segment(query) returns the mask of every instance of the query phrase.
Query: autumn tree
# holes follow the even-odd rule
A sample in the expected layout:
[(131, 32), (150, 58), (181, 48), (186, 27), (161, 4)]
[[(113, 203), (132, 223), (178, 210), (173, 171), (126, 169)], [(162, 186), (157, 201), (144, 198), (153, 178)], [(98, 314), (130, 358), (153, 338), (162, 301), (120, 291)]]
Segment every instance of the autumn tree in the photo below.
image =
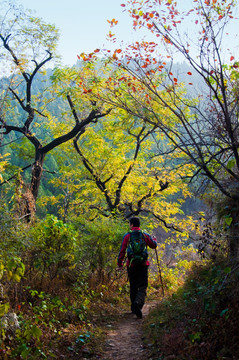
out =
[[(70, 168), (66, 166), (64, 160), (60, 170), (61, 176), (53, 180), (54, 186), (59, 187), (64, 195), (58, 195), (65, 201), (61, 211), (63, 217), (69, 212), (71, 218), (82, 215), (91, 220), (101, 216), (106, 217), (112, 216), (126, 219), (136, 214), (149, 219), (156, 224), (162, 225), (166, 230), (170, 229), (174, 232), (178, 229), (178, 235), (187, 236), (191, 227), (196, 228), (191, 218), (183, 217), (181, 207), (186, 198), (190, 196), (190, 192), (183, 178), (192, 174), (192, 165), (178, 164), (178, 156), (177, 152), (169, 156), (159, 156), (159, 148), (166, 148), (168, 140), (157, 127), (143, 121), (139, 122), (138, 117), (122, 108), (115, 107), (106, 119), (103, 118), (86, 130), (83, 134), (79, 133), (74, 139), (75, 154), (74, 161), (77, 165)], [(78, 84), (70, 89), (76, 98), (80, 98), (84, 101), (94, 101), (96, 92), (103, 93), (107, 82), (108, 86), (114, 88), (109, 82), (109, 73), (112, 73), (112, 68), (107, 66), (103, 60), (104, 65), (101, 69), (100, 62), (83, 64), (78, 67), (62, 70), (55, 70), (54, 76), (57, 81), (66, 84)], [(125, 100), (134, 110), (135, 106), (128, 91), (128, 84), (122, 71), (119, 69), (121, 85), (125, 90)], [(114, 107), (97, 98), (104, 111), (108, 111), (108, 107)], [(144, 94), (139, 91), (138, 95), (141, 102), (148, 101)], [(67, 151), (71, 151), (71, 158), (74, 158), (70, 147)]]
[[(72, 139), (89, 124), (96, 121), (103, 115), (95, 105), (88, 103), (85, 108), (75, 105), (68, 90), (65, 99), (68, 103), (71, 114), (66, 115), (67, 121), (66, 125), (62, 119), (62, 124), (50, 114), (46, 107), (47, 103), (54, 100), (54, 95), (49, 100), (49, 95), (44, 97), (47, 87), (47, 83), (40, 93), (34, 93), (33, 88), (36, 81), (40, 77), (44, 77), (44, 69), (46, 65), (56, 57), (56, 48), (58, 37), (58, 31), (53, 25), (44, 23), (42, 20), (32, 16), (28, 12), (24, 13), (20, 8), (11, 5), (8, 9), (4, 8), (5, 13), (1, 25), (0, 39), (1, 43), (1, 58), (2, 64), (8, 71), (8, 76), (5, 80), (6, 86), (2, 89), (1, 98), (1, 111), (0, 118), (1, 134), (7, 138), (12, 132), (20, 134), (30, 143), (34, 150), (34, 159), (31, 165), (31, 179), (29, 185), (25, 185), (20, 178), (21, 191), (20, 198), (21, 215), (28, 218), (35, 213), (35, 205), (38, 193), (43, 170), (43, 166), (46, 154), (62, 144)], [(43, 131), (43, 125), (48, 131)], [(16, 114), (19, 115), (17, 119)]]
[[(122, 112), (120, 119), (110, 119), (100, 128), (94, 129), (79, 138), (75, 138), (74, 145), (80, 160), (85, 168), (81, 177), (85, 179), (81, 194), (90, 197), (88, 211), (93, 218), (99, 214), (103, 216), (118, 216), (126, 219), (137, 215), (153, 218), (170, 230), (180, 229), (182, 233), (186, 228), (186, 218), (184, 226), (177, 219), (183, 199), (190, 195), (186, 184), (183, 184), (180, 175), (186, 172), (185, 168), (180, 171), (172, 168), (163, 157), (153, 158), (155, 141), (159, 134), (155, 130), (145, 125), (139, 126), (134, 126), (134, 121), (130, 122), (131, 126), (121, 123), (123, 116)], [(175, 201), (169, 199), (177, 197)]]
[[(140, 1), (128, 1), (121, 6), (127, 9), (133, 21), (133, 29), (143, 28), (149, 31), (153, 41), (136, 42), (114, 51), (104, 53), (112, 70), (101, 89), (97, 88), (93, 94), (108, 104), (124, 109), (139, 119), (159, 129), (169, 140), (167, 152), (180, 152), (181, 161), (196, 166), (192, 178), (200, 176), (205, 177), (224, 197), (230, 206), (225, 206), (224, 218), (232, 231), (229, 244), (231, 256), (237, 258), (239, 245), (237, 233), (238, 213), (238, 182), (239, 178), (238, 129), (238, 64), (233, 53), (227, 50), (228, 41), (227, 26), (233, 21), (235, 5), (234, 1), (199, 0), (178, 4), (174, 1), (158, 1), (154, 0)], [(179, 59), (183, 60), (189, 65), (186, 73), (180, 73), (180, 67), (175, 68), (175, 62)], [(89, 54), (81, 54), (80, 57), (87, 62), (92, 62), (99, 50)], [(93, 87), (88, 81), (88, 90)], [(126, 95), (130, 98), (130, 102), (126, 100)], [(117, 68), (121, 69), (122, 73), (117, 72)], [(196, 84), (192, 79), (198, 79)], [(112, 20), (111, 25), (116, 25)], [(201, 87), (197, 86), (200, 81)]]

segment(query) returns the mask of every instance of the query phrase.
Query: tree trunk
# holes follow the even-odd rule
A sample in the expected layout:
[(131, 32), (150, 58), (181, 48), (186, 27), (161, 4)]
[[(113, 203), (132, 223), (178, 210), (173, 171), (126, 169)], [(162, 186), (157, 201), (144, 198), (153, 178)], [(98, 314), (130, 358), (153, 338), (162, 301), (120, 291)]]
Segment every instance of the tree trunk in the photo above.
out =
[(35, 161), (32, 167), (32, 174), (30, 186), (28, 186), (21, 181), (21, 187), (24, 192), (18, 191), (18, 202), (20, 217), (25, 219), (28, 223), (33, 218), (36, 212), (36, 202), (38, 194), (40, 184), (43, 171), (43, 165), (45, 157), (45, 153), (41, 153), (38, 149), (36, 152)]
[(32, 167), (32, 175), (30, 189), (34, 199), (36, 201), (38, 194), (40, 183), (43, 171), (43, 165), (45, 157), (45, 154), (40, 153), (39, 150), (37, 152), (35, 161)]

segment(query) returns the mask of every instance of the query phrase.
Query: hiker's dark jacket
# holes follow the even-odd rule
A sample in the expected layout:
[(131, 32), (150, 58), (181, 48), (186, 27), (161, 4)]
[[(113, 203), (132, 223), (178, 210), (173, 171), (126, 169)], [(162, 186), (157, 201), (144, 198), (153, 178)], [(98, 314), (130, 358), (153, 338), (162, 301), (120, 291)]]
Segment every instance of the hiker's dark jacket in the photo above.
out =
[[(130, 236), (130, 232), (128, 232), (128, 233), (124, 235), (121, 246), (118, 258), (118, 267), (122, 267), (126, 252), (129, 242)], [(144, 236), (146, 245), (153, 249), (155, 249), (157, 246), (157, 242), (152, 239), (152, 237), (148, 234), (144, 232)], [(127, 267), (132, 266), (134, 265), (132, 263), (130, 266), (130, 261), (128, 258), (126, 264)], [(141, 264), (144, 265), (149, 266), (150, 264), (148, 260)], [(138, 227), (134, 227), (133, 226), (132, 231), (140, 230), (140, 228)]]

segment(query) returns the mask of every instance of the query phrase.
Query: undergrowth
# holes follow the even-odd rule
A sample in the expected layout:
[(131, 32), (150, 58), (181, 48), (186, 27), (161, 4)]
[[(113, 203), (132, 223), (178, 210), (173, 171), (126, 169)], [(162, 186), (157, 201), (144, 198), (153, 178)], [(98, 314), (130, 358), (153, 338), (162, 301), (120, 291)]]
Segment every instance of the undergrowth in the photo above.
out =
[[(2, 239), (0, 243), (1, 256), (0, 261), (0, 359), (24, 359), (28, 360), (41, 359), (73, 359), (101, 357), (108, 328), (114, 325), (130, 309), (129, 298), (129, 287), (126, 270), (120, 273), (116, 271), (116, 260), (122, 235), (122, 229), (120, 225), (112, 230), (108, 223), (101, 224), (100, 234), (96, 224), (86, 232), (79, 233), (71, 224), (66, 224), (51, 215), (30, 227), (10, 220), (2, 216), (0, 227)], [(155, 309), (144, 322), (144, 329), (151, 360), (185, 359), (192, 360), (214, 360), (231, 359), (238, 360), (239, 346), (238, 324), (239, 292), (238, 282), (239, 268), (230, 266), (225, 262), (201, 262), (196, 267), (185, 249), (174, 256), (174, 262), (169, 266), (164, 262), (163, 249), (158, 248), (160, 261), (154, 260), (152, 252), (148, 292), (148, 301), (161, 302), (160, 306)]]
[(150, 350), (150, 359), (159, 360), (175, 359), (180, 360), (217, 360), (228, 359), (238, 360), (239, 348), (239, 334), (238, 330), (239, 308), (239, 286), (238, 282), (239, 270), (239, 265), (230, 266), (225, 262), (214, 263), (210, 262), (203, 265), (195, 265), (186, 279), (185, 283), (174, 293), (163, 300), (161, 304), (154, 309), (144, 323), (145, 340)]

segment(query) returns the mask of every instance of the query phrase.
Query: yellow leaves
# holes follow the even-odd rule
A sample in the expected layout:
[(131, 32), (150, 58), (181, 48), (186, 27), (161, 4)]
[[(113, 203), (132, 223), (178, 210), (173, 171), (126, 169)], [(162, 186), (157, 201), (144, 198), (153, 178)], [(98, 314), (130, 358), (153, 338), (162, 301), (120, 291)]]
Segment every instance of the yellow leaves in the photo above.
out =
[(24, 274), (25, 270), (25, 266), (22, 262), (20, 258), (12, 256), (5, 262), (7, 263), (3, 263), (3, 261), (0, 262), (0, 280), (2, 279), (4, 275), (6, 275), (9, 281), (13, 281), (19, 282)]
[[(123, 207), (130, 202), (136, 210), (140, 199), (145, 199), (142, 203), (142, 207), (146, 210), (151, 209), (170, 224), (178, 224), (177, 215), (181, 213), (180, 207), (184, 200), (183, 197), (191, 196), (187, 186), (181, 179), (184, 175), (190, 173), (191, 167), (174, 167), (180, 160), (180, 153), (173, 155), (171, 163), (167, 163), (163, 157), (155, 156), (155, 146), (159, 143), (168, 146), (165, 136), (159, 130), (154, 132), (154, 136), (150, 135), (142, 142), (138, 156), (136, 160), (134, 158), (137, 140), (137, 136), (144, 125), (143, 135), (151, 128), (151, 124), (143, 124), (137, 115), (133, 116), (126, 110), (129, 109), (136, 114), (141, 111), (141, 115), (153, 120), (152, 113), (158, 114), (165, 120), (165, 126), (174, 128), (177, 120), (169, 113), (169, 109), (160, 102), (160, 97), (169, 103), (171, 96), (164, 90), (160, 90), (159, 70), (163, 70), (166, 64), (158, 61), (160, 68), (148, 69), (143, 74), (150, 79), (150, 86), (155, 90), (150, 92), (143, 82), (138, 81), (137, 74), (132, 75), (121, 69), (112, 69), (112, 65), (105, 62), (99, 72), (93, 66), (89, 68), (85, 63), (76, 75), (72, 72), (69, 79), (74, 79), (80, 86), (78, 92), (74, 93), (77, 105), (87, 101), (88, 96), (94, 96), (98, 90), (100, 99), (97, 99), (104, 110), (107, 103), (117, 103), (112, 111), (106, 118), (98, 120), (97, 124), (91, 124), (79, 140), (79, 146), (93, 173), (83, 166), (82, 158), (79, 156), (73, 173), (68, 177), (64, 168), (64, 184), (56, 183), (61, 188), (67, 188), (70, 177), (75, 179), (74, 187), (70, 185), (70, 190), (77, 194), (78, 210), (93, 216), (96, 208), (107, 208), (107, 203), (103, 194), (107, 194), (114, 201), (116, 192), (128, 169), (131, 169), (121, 189), (121, 197), (119, 206)], [(181, 89), (177, 79), (172, 75), (172, 88), (177, 83), (178, 95), (181, 96)], [(155, 44), (145, 42), (144, 46), (147, 51), (154, 48)], [(116, 49), (113, 54), (117, 58), (121, 56), (121, 49)], [(149, 63), (153, 59), (149, 56), (144, 58), (145, 63)], [(104, 192), (96, 185), (95, 178), (100, 182)], [(168, 187), (162, 188), (167, 180), (169, 184)], [(168, 201), (174, 197), (176, 201)], [(68, 152), (73, 151), (69, 146)], [(178, 107), (176, 103), (171, 106)]]
[(116, 21), (114, 17), (112, 20), (107, 20), (107, 21), (110, 25), (112, 27), (118, 24), (118, 23), (117, 19)]
[(0, 154), (0, 181), (3, 181), (3, 176), (2, 176), (5, 169), (8, 163), (7, 157), (11, 155), (8, 153), (7, 153), (3, 155)]
[(4, 316), (4, 315), (8, 313), (10, 306), (10, 304), (8, 303), (4, 303), (0, 305), (0, 318)]
[(87, 53), (82, 53), (79, 55), (77, 55), (77, 57), (80, 61), (81, 59), (86, 62), (89, 61), (96, 60), (97, 58), (95, 54), (99, 52), (101, 50), (99, 49), (95, 49), (92, 53), (86, 54)]

